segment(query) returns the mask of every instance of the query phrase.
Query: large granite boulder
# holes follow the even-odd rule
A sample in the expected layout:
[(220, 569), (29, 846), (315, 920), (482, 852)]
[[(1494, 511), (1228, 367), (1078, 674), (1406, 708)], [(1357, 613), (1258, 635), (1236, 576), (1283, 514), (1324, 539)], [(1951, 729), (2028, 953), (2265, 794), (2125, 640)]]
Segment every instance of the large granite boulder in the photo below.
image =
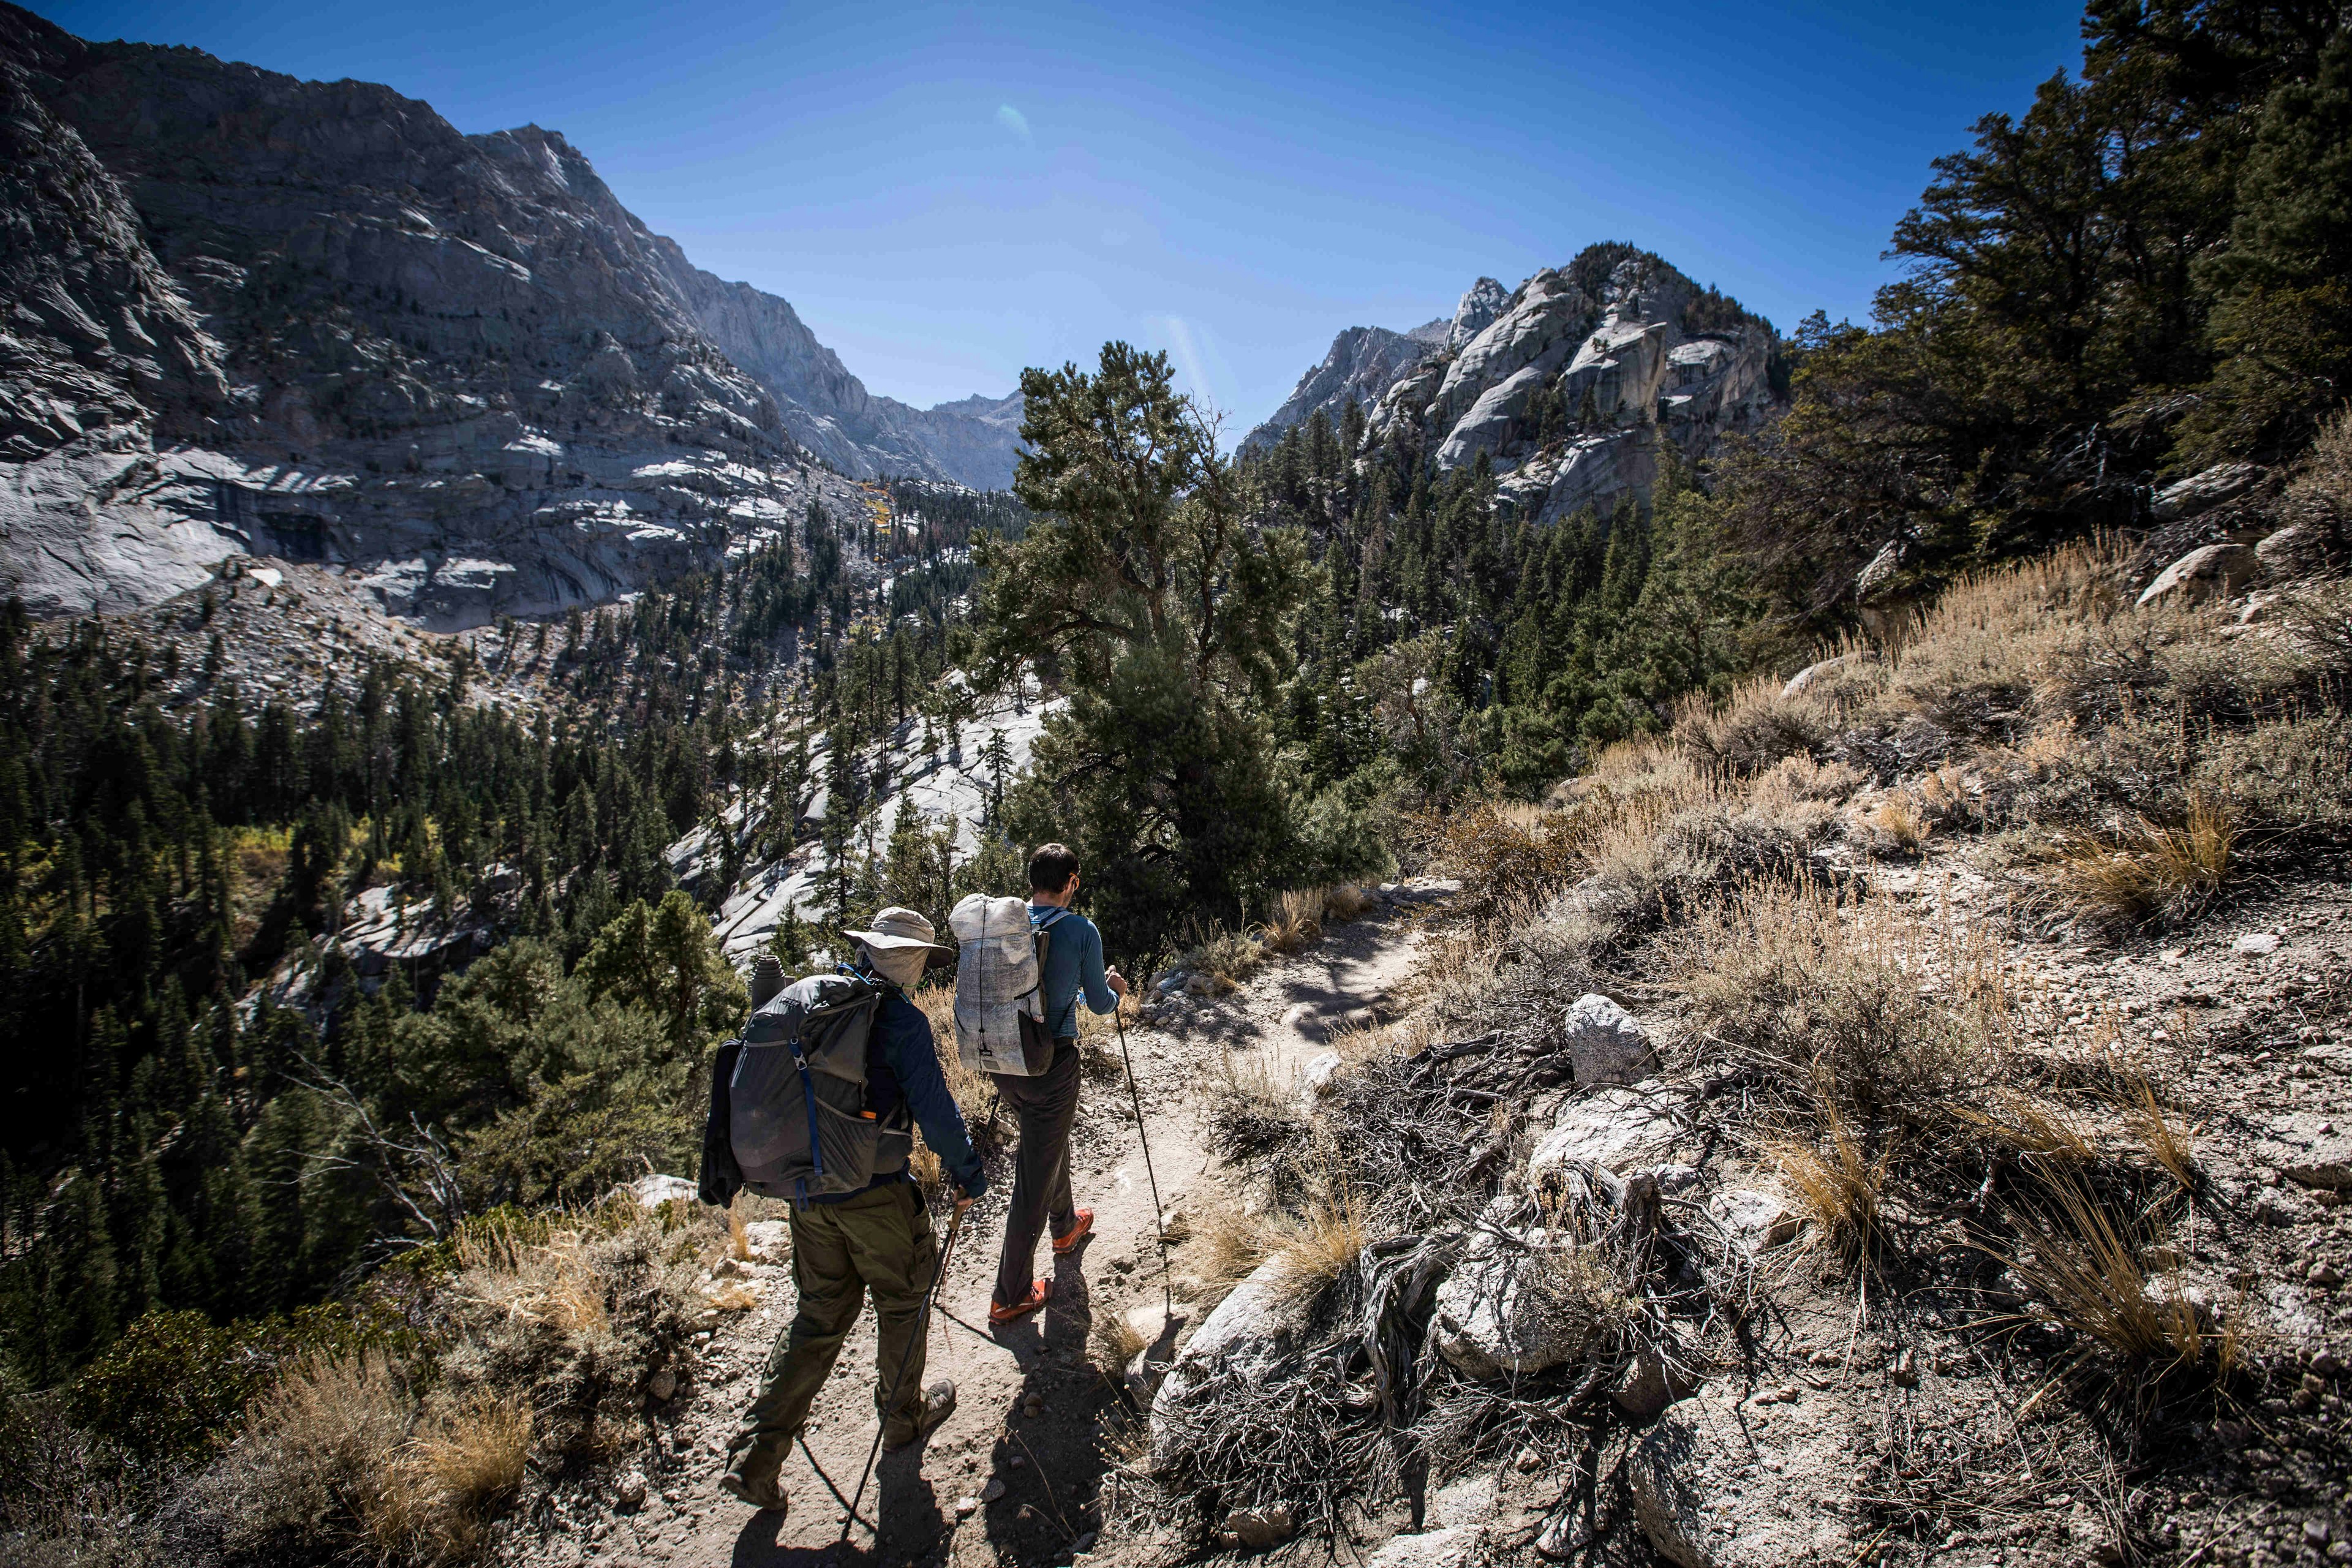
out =
[(2347, 563), (2347, 550), (2332, 517), (2313, 516), (2284, 527), (2263, 538), (2253, 549), (2263, 577), (2274, 582), (2288, 582), (2340, 571)]
[(1267, 1260), (1228, 1294), (1188, 1340), (1153, 1396), (1149, 1416), (1153, 1468), (1163, 1472), (1181, 1461), (1181, 1453), (1202, 1422), (1215, 1419), (1215, 1389), (1231, 1377), (1255, 1379), (1274, 1372), (1295, 1349), (1304, 1321), (1300, 1294), (1286, 1288), (1286, 1264), (1279, 1257)]
[(2214, 466), (2171, 484), (2157, 493), (2150, 507), (2157, 521), (2167, 522), (2192, 518), (2242, 494), (2262, 478), (2262, 469), (2252, 464), (2232, 462)]
[(2238, 584), (2252, 576), (2255, 563), (2253, 552), (2242, 545), (2225, 542), (2204, 545), (2180, 557), (2158, 574), (2138, 596), (2137, 605), (2143, 608), (2154, 604), (2197, 605), (2228, 594)]
[(1570, 1058), (1575, 1081), (1580, 1085), (1630, 1084), (1648, 1078), (1656, 1066), (1655, 1053), (1642, 1025), (1610, 997), (1587, 993), (1568, 1008), (1562, 1023), (1563, 1046)]
[(1558, 1112), (1551, 1129), (1538, 1142), (1528, 1162), (1527, 1175), (1529, 1187), (1538, 1187), (1559, 1173), (1596, 1166), (1621, 1176), (1668, 1162), (1685, 1131), (1677, 1111), (1683, 1101), (1654, 1080), (1632, 1086), (1608, 1086), (1570, 1097)]
[(1433, 1325), (1438, 1351), (1452, 1365), (1474, 1377), (1523, 1375), (1549, 1370), (1582, 1353), (1591, 1340), (1591, 1322), (1562, 1308), (1561, 1294), (1552, 1284), (1565, 1260), (1577, 1249), (1573, 1236), (1539, 1227), (1481, 1226), (1436, 1293)]

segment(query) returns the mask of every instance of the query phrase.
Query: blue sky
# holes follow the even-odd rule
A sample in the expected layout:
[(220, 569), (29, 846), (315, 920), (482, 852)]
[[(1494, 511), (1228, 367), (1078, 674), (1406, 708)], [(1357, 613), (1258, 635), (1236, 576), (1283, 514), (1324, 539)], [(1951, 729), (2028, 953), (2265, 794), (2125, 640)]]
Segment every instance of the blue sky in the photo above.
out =
[(1234, 438), (1273, 409), (1344, 325), (1411, 326), (1442, 314), (1481, 273), (1511, 284), (1601, 238), (1633, 240), (1790, 328), (1814, 307), (1861, 319), (1889, 268), (1878, 258), (1893, 225), (1979, 113), (2023, 108), (2036, 82), (2079, 61), (2078, 5), (1990, 0), (1958, 6), (1744, 1), (1440, 8), (1382, 5), (968, 6), (483, 3), (320, 5), (310, 0), (37, 0), (34, 8), (82, 37), (184, 44), (302, 77), (383, 80), (474, 132), (533, 122), (565, 132), (633, 210), (709, 269), (783, 294), (870, 388), (919, 404), (1010, 389), (1022, 365), (1087, 359), (1113, 336), (1170, 351), (1188, 384), (1232, 416)]

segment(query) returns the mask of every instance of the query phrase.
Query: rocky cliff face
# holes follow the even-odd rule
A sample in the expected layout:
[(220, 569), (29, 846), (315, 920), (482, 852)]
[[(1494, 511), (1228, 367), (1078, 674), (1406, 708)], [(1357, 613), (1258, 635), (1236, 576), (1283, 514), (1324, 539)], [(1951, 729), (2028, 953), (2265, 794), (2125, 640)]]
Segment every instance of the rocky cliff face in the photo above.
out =
[(1017, 392), (1003, 399), (971, 397), (927, 410), (872, 394), (805, 325), (787, 300), (742, 282), (728, 282), (692, 266), (674, 242), (656, 236), (672, 276), (691, 305), (698, 326), (731, 362), (752, 376), (777, 400), (784, 426), (803, 446), (845, 473), (866, 479), (884, 474), (929, 478), (983, 489), (1009, 488), (1018, 450), (1022, 400)]
[(1412, 334), (1422, 352), (1397, 359), (1393, 378), (1370, 397), (1361, 389), (1380, 370), (1368, 354), (1349, 360), (1342, 348), (1381, 329), (1350, 329), (1255, 440), (1270, 437), (1322, 405), (1334, 414), (1349, 400), (1369, 408), (1364, 449), (1392, 443), (1449, 470), (1486, 459), (1503, 479), (1502, 501), (1542, 521), (1629, 493), (1646, 495), (1666, 442), (1693, 460), (1706, 457), (1721, 435), (1760, 428), (1777, 406), (1770, 373), (1775, 339), (1770, 325), (1715, 291), (1703, 289), (1661, 258), (1620, 244), (1591, 247), (1565, 268), (1543, 269), (1507, 295), (1495, 279), (1481, 279), (1464, 297), (1453, 322)]
[(943, 479), (982, 472), (991, 425), (956, 413), (941, 416), (964, 472), (952, 473), (919, 446), (921, 413), (871, 397), (778, 299), (702, 274), (626, 210), (562, 135), (536, 128), (466, 137), (424, 104), (370, 83), (308, 83), (183, 49), (85, 43), (24, 12), (0, 5), (6, 200), (0, 279), (0, 591), (47, 615), (150, 602), (187, 587), (224, 555), (243, 550), (363, 570), (392, 609), (454, 626), (610, 596), (789, 522), (814, 499), (850, 500), (797, 436), (851, 474), (906, 467)]
[(1303, 376), (1281, 408), (1244, 439), (1244, 451), (1270, 445), (1286, 430), (1306, 424), (1318, 409), (1338, 426), (1345, 407), (1369, 408), (1397, 379), (1441, 350), (1448, 324), (1441, 320), (1407, 334), (1379, 327), (1350, 327), (1337, 334), (1324, 360)]
[(1457, 349), (1490, 323), (1510, 298), (1494, 279), (1482, 278), (1462, 297), (1454, 318), (1436, 320), (1405, 333), (1377, 327), (1350, 327), (1339, 333), (1322, 363), (1304, 374), (1284, 405), (1244, 440), (1243, 450), (1271, 445), (1288, 428), (1306, 424), (1318, 408), (1338, 430), (1347, 406), (1370, 410), (1394, 384), (1433, 359)]

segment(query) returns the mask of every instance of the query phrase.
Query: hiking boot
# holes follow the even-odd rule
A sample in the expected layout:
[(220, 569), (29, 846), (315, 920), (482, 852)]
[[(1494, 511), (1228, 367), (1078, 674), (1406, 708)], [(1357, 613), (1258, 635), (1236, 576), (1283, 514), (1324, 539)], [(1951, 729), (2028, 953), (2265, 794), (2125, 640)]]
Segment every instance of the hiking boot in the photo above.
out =
[(719, 1480), (719, 1489), (758, 1510), (785, 1513), (789, 1502), (780, 1485), (780, 1469), (791, 1446), (790, 1436), (780, 1440), (737, 1440), (741, 1446)]
[(931, 1383), (924, 1391), (922, 1400), (910, 1414), (893, 1416), (883, 1423), (882, 1448), (886, 1452), (895, 1452), (920, 1444), (950, 1416), (957, 1406), (957, 1391), (951, 1380), (942, 1379)]
[(1000, 1305), (992, 1301), (989, 1310), (989, 1321), (993, 1325), (1006, 1324), (1031, 1314), (1045, 1306), (1051, 1296), (1051, 1280), (1034, 1280), (1027, 1295), (1019, 1302), (1010, 1305)]
[(1052, 1252), (1057, 1256), (1066, 1256), (1079, 1247), (1091, 1234), (1095, 1217), (1094, 1210), (1088, 1208), (1078, 1208), (1071, 1229), (1064, 1235), (1054, 1237), (1052, 1241)]

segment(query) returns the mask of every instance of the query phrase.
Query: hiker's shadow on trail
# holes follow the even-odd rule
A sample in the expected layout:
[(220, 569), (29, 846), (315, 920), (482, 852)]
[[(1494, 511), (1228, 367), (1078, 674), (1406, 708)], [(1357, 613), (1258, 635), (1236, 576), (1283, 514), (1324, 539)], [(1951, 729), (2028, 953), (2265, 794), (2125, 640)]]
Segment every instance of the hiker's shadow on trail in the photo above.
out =
[(754, 1514), (738, 1533), (730, 1557), (730, 1568), (847, 1568), (854, 1558), (837, 1554), (835, 1546), (800, 1547), (781, 1545), (776, 1538), (787, 1523), (783, 1515), (764, 1511)]
[(847, 1541), (815, 1546), (790, 1546), (777, 1541), (787, 1517), (767, 1511), (755, 1514), (738, 1533), (730, 1557), (730, 1568), (865, 1568), (868, 1565), (902, 1563), (929, 1552), (949, 1529), (931, 1484), (921, 1475), (921, 1449), (883, 1456), (876, 1468), (877, 1488), (861, 1505), (861, 1519), (879, 1519), (879, 1539), (861, 1525), (852, 1530)]
[[(999, 1329), (996, 1340), (1013, 1352), (1023, 1375), (999, 1421), (989, 1475), (1005, 1483), (1004, 1494), (985, 1506), (985, 1536), (1001, 1552), (1026, 1562), (1058, 1557), (1101, 1526), (1100, 1491), (1107, 1467), (1100, 1426), (1116, 1405), (1110, 1387), (1086, 1359), (1094, 1303), (1083, 1270), (1084, 1251), (1056, 1260), (1053, 1297), (1042, 1314)], [(1031, 1397), (1037, 1399), (1037, 1415), (1028, 1414)]]

